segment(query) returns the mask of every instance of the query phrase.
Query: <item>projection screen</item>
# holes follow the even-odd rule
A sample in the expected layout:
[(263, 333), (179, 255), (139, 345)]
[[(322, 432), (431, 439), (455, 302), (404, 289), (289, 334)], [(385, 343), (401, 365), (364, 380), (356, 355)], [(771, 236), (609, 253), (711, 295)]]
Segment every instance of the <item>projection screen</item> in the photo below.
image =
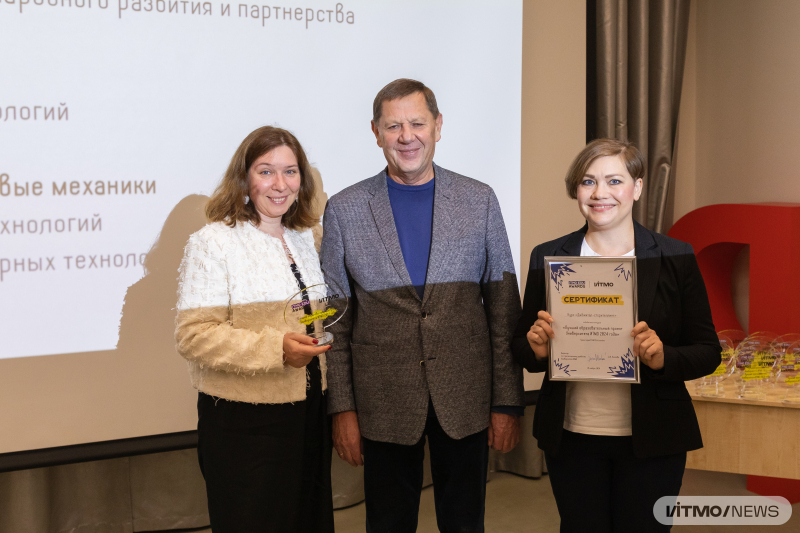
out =
[(192, 430), (196, 425), (196, 393), (190, 386), (184, 361), (174, 352), (173, 327), (177, 270), (187, 237), (205, 223), (203, 207), (242, 139), (255, 128), (269, 124), (290, 129), (303, 144), (327, 196), (381, 171), (386, 163), (370, 129), (371, 105), (377, 91), (391, 80), (405, 76), (421, 80), (434, 90), (445, 121), (435, 160), (440, 166), (491, 184), (500, 201), (516, 265), (519, 270), (520, 113), (522, 1), (364, 0), (283, 2), (278, 5), (180, 0), (0, 0), (0, 349), (0, 453)]

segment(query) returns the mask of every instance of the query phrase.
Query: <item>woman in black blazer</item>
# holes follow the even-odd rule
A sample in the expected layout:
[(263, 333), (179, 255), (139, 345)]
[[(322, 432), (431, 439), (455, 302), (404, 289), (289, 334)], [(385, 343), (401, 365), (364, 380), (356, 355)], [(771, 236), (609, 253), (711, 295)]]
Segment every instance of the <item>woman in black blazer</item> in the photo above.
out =
[(645, 166), (642, 156), (631, 143), (602, 138), (587, 145), (572, 164), (565, 180), (568, 194), (576, 201), (587, 222), (581, 230), (539, 245), (532, 251), (522, 314), (513, 341), (513, 352), (519, 363), (530, 372), (546, 372), (549, 339), (554, 337), (552, 317), (546, 312), (544, 256), (636, 255), (638, 274), (638, 324), (633, 328), (634, 351), (641, 361), (641, 384), (568, 382), (544, 380), (535, 413), (533, 432), (543, 450), (561, 519), (561, 532), (638, 532), (670, 530), (655, 520), (652, 507), (661, 496), (678, 496), (686, 461), (686, 452), (703, 446), (691, 399), (684, 382), (712, 373), (719, 364), (721, 350), (714, 327), (705, 287), (691, 245), (645, 229), (632, 219), (632, 205), (640, 197)]

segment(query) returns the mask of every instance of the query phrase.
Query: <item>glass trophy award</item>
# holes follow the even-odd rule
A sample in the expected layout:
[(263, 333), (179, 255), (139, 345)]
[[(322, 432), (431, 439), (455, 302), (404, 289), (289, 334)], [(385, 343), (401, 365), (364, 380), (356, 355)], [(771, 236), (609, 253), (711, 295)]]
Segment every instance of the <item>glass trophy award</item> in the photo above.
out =
[(760, 331), (749, 334), (747, 338), (767, 338), (772, 341), (778, 338), (779, 336), (778, 334), (768, 331)]
[(774, 349), (775, 335), (762, 336), (760, 333), (751, 335), (740, 343), (736, 355), (736, 379), (738, 386), (738, 397), (744, 399), (765, 401), (766, 397), (775, 364), (777, 358)]
[[(773, 342), (773, 348), (778, 359), (775, 364), (772, 378), (776, 388), (782, 388), (784, 382), (786, 377), (786, 372), (793, 372), (795, 353), (791, 351), (792, 347), (800, 341), (800, 334), (792, 333), (780, 336)], [(787, 364), (787, 368), (784, 373), (781, 368), (785, 360)]]
[(721, 356), (721, 363), (713, 373), (702, 378), (697, 386), (697, 391), (701, 396), (708, 397), (722, 397), (725, 393), (725, 389), (723, 383), (736, 370), (735, 361), (735, 349), (737, 344), (730, 336), (722, 332), (718, 332), (718, 337), (722, 349)]
[(776, 380), (778, 387), (785, 389), (784, 402), (789, 403), (796, 404), (800, 403), (800, 340), (790, 345), (783, 351), (782, 358), (776, 366)]
[(348, 299), (345, 292), (332, 282), (312, 285), (298, 292), (288, 299), (284, 311), (284, 321), (291, 326), (298, 324), (305, 326), (306, 334), (319, 341), (318, 346), (324, 346), (332, 343), (334, 335), (326, 330), (342, 318), (348, 307)]
[(776, 348), (781, 349), (781, 352), (784, 352), (786, 348), (799, 341), (800, 341), (800, 334), (796, 333), (789, 333), (776, 338), (774, 342), (776, 346)]
[(719, 332), (719, 334), (723, 335), (732, 341), (734, 350), (735, 350), (742, 341), (748, 337), (747, 333), (741, 330), (735, 329), (727, 329)]

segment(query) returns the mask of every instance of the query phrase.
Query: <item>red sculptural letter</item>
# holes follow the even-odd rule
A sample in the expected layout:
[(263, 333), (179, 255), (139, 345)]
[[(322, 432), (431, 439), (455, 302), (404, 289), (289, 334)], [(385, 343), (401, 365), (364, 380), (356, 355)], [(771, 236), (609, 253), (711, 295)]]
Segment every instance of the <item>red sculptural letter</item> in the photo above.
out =
[(669, 236), (689, 243), (693, 246), (708, 292), (715, 326), (718, 331), (726, 329), (743, 329), (736, 318), (731, 296), (731, 276), (734, 260), (744, 246), (750, 245), (749, 304), (749, 332), (766, 330), (781, 333), (800, 332), (800, 204), (772, 204), (719, 204), (700, 208), (681, 218), (669, 232)]

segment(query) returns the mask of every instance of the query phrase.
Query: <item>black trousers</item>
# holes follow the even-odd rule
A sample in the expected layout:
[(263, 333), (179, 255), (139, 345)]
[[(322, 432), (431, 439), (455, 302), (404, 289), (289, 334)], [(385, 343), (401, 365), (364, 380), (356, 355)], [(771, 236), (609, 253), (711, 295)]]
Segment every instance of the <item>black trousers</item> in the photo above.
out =
[(423, 438), (416, 444), (409, 446), (364, 439), (364, 476), (366, 503), (366, 532), (371, 533), (412, 533), (417, 530), (420, 496), (422, 487), (425, 435), (427, 435), (431, 457), (431, 463), (437, 524), (441, 532), (480, 533), (484, 531), (485, 492), (488, 464), (487, 430), (456, 440), (449, 437), (441, 427), (430, 402)]
[(686, 453), (650, 458), (639, 459), (634, 456), (631, 437), (598, 436), (575, 433), (564, 430), (557, 457), (545, 453), (549, 476), (561, 519), (561, 533), (611, 533), (640, 533), (669, 531), (670, 527), (661, 524), (654, 519), (653, 508), (656, 501), (663, 496), (677, 496), (680, 490), (686, 461)]
[(198, 451), (200, 466), (206, 482), (211, 528), (216, 533), (247, 533), (270, 532), (293, 533), (330, 533), (334, 531), (330, 472), (332, 447), (325, 397), (321, 390), (321, 375), (317, 358), (308, 366), (310, 387), (306, 400), (292, 404), (253, 404), (216, 399), (203, 393), (199, 394)]

